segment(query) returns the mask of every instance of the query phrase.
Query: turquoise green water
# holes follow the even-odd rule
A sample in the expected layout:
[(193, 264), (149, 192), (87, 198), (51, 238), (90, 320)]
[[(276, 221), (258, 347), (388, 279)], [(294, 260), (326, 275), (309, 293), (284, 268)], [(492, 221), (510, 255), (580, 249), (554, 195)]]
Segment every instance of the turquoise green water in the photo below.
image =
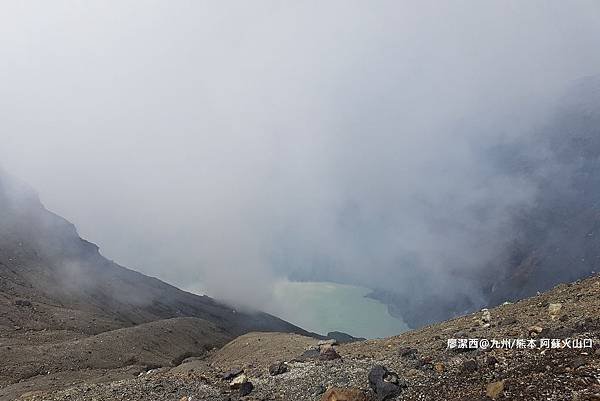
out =
[(332, 331), (342, 331), (357, 337), (373, 338), (393, 336), (407, 330), (405, 323), (389, 314), (386, 306), (374, 300), (365, 297), (370, 291), (369, 289), (353, 286), (319, 282), (282, 282), (275, 285), (275, 301), (270, 312), (284, 319), (305, 329), (322, 334)]

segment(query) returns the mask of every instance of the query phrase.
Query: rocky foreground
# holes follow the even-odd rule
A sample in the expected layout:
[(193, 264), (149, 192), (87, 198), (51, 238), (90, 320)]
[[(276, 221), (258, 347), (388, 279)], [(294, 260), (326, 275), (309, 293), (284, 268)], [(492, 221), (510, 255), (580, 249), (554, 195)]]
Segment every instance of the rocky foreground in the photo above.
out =
[(119, 370), (106, 371), (101, 375), (69, 386), (68, 375), (63, 377), (65, 388), (59, 391), (34, 391), (24, 394), (18, 399), (34, 401), (49, 400), (171, 400), (175, 401), (284, 400), (364, 401), (369, 400), (568, 400), (576, 401), (600, 400), (600, 276), (577, 282), (561, 285), (546, 293), (512, 304), (507, 304), (387, 339), (362, 341), (338, 345), (333, 341), (322, 341), (294, 334), (268, 333), (252, 333), (244, 335), (203, 357), (193, 357), (174, 362), (171, 366), (144, 368), (133, 366)]

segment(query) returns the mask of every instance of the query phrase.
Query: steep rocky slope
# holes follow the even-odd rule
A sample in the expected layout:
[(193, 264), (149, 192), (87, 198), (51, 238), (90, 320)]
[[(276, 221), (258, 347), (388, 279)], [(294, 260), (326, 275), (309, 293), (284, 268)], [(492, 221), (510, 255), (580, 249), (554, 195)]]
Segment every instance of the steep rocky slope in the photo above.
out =
[(600, 271), (600, 146), (600, 76), (584, 78), (571, 87), (559, 103), (550, 119), (528, 143), (504, 149), (503, 164), (515, 174), (536, 183), (538, 194), (534, 206), (517, 214), (515, 220), (517, 235), (507, 251), (507, 259), (500, 261), (493, 271), (498, 274), (488, 286), (491, 304), (496, 304), (508, 298), (517, 299), (545, 290), (558, 283), (572, 281)]
[[(29, 401), (100, 400), (198, 400), (215, 401), (238, 400), (286, 400), (359, 401), (382, 400), (383, 387), (372, 385), (378, 372), (387, 372), (376, 366), (383, 366), (398, 375), (388, 373), (384, 378), (396, 395), (384, 399), (440, 401), (502, 400), (555, 401), (562, 400), (595, 401), (600, 399), (600, 276), (569, 284), (562, 284), (546, 293), (514, 303), (468, 315), (391, 338), (358, 342), (331, 347), (328, 343), (319, 346), (317, 339), (295, 335), (271, 333), (252, 333), (239, 337), (224, 347), (201, 358), (188, 358), (176, 367), (143, 373), (138, 377), (102, 383), (86, 382), (58, 392), (33, 392), (25, 395), (20, 399)], [(492, 348), (449, 348), (449, 339), (462, 339), (533, 340), (534, 347)], [(546, 338), (569, 341), (571, 348), (549, 348), (543, 345)], [(574, 339), (590, 346), (576, 348)]]
[[(536, 193), (532, 203), (512, 213), (509, 238), (491, 238), (498, 249), (498, 256), (467, 277), (457, 275), (456, 282), (463, 278), (465, 291), (447, 293), (430, 288), (416, 293), (405, 291), (396, 292), (392, 289), (377, 289), (370, 296), (388, 305), (391, 313), (401, 318), (411, 327), (416, 328), (487, 306), (494, 306), (508, 299), (515, 300), (546, 290), (559, 283), (573, 281), (600, 272), (600, 76), (583, 78), (574, 83), (560, 99), (535, 132), (487, 149), (485, 154), (486, 168), (493, 169), (497, 175), (525, 181)], [(452, 270), (454, 266), (448, 265), (447, 269)]]
[(67, 329), (93, 334), (110, 329), (162, 319), (176, 317), (197, 317), (213, 323), (231, 335), (237, 335), (253, 330), (294, 332), (309, 334), (301, 329), (265, 313), (242, 313), (205, 296), (199, 296), (182, 291), (159, 280), (125, 268), (106, 259), (99, 252), (97, 246), (80, 238), (72, 224), (45, 209), (34, 192), (16, 181), (0, 174), (0, 301), (2, 305), (0, 312), (0, 330), (29, 329)]
[(79, 380), (103, 380), (130, 375), (151, 367), (170, 366), (189, 356), (199, 356), (241, 334), (257, 330), (313, 334), (273, 316), (259, 312), (242, 312), (205, 296), (199, 296), (182, 291), (159, 280), (125, 268), (104, 258), (95, 245), (80, 238), (74, 226), (64, 219), (46, 210), (32, 190), (0, 172), (0, 360), (0, 399), (13, 400), (18, 394), (38, 388), (51, 389), (64, 386), (64, 380), (75, 384)]

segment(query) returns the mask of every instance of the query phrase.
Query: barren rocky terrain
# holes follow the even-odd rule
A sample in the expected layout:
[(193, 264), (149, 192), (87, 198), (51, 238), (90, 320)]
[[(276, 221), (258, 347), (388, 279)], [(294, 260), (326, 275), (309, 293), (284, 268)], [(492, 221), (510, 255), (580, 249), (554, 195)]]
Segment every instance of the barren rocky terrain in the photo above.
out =
[[(203, 400), (211, 401), (246, 400), (417, 400), (600, 400), (600, 277), (596, 276), (576, 283), (560, 285), (546, 293), (514, 303), (468, 315), (394, 337), (336, 345), (305, 336), (282, 333), (250, 333), (236, 338), (222, 348), (168, 363), (162, 358), (161, 367), (133, 365), (124, 368), (98, 371), (78, 370), (71, 375), (41, 374), (3, 390), (6, 395), (13, 389), (24, 390), (27, 383), (47, 383), (53, 379), (63, 385), (63, 390), (29, 390), (16, 399), (33, 401), (86, 400)], [(453, 348), (451, 339), (518, 340), (535, 340), (533, 348)], [(553, 348), (543, 346), (545, 339), (566, 340), (570, 347)], [(383, 373), (383, 381), (377, 384), (377, 372)]]
[(159, 280), (120, 266), (102, 256), (97, 246), (81, 238), (72, 224), (45, 209), (33, 190), (13, 179), (0, 174), (0, 361), (0, 399), (13, 400), (22, 394), (42, 389), (48, 391), (83, 382), (92, 382), (127, 377), (151, 368), (177, 365), (186, 357), (201, 356), (242, 334), (254, 331), (292, 332), (307, 335), (312, 334), (270, 314), (238, 310), (208, 297), (188, 293)]

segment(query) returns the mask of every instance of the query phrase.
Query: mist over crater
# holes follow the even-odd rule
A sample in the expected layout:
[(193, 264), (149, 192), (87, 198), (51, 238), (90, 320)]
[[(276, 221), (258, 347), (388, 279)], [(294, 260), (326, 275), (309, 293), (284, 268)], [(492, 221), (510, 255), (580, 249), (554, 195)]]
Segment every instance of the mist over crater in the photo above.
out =
[[(536, 1), (476, 2), (332, 2), (309, 2), (287, 7), (268, 2), (237, 5), (197, 3), (120, 4), (117, 11), (104, 4), (53, 2), (31, 9), (23, 4), (8, 4), (0, 15), (0, 35), (12, 39), (1, 43), (3, 93), (0, 114), (2, 125), (0, 159), (4, 168), (36, 188), (45, 206), (73, 222), (81, 235), (99, 245), (103, 255), (124, 265), (249, 309), (264, 309), (276, 299), (276, 285), (283, 280), (338, 283), (364, 287), (413, 327), (539, 289), (561, 279), (577, 277), (596, 269), (595, 228), (580, 222), (594, 222), (598, 149), (597, 77), (600, 71), (600, 3), (593, 1), (555, 2)], [(583, 247), (564, 240), (574, 234), (592, 239)]]

